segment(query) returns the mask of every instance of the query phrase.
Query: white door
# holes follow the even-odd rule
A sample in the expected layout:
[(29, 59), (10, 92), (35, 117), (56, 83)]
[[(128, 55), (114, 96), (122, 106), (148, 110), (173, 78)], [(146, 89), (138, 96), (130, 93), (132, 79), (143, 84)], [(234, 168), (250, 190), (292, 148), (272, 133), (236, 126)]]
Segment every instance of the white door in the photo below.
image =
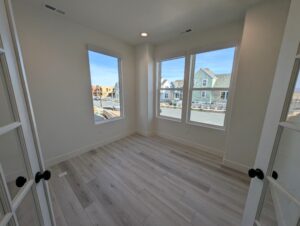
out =
[(49, 172), (44, 169), (40, 151), (38, 149), (38, 141), (34, 136), (34, 118), (28, 113), (30, 104), (28, 96), (25, 94), (26, 90), (26, 80), (20, 76), (19, 72), (21, 59), (17, 59), (15, 53), (14, 48), (18, 49), (14, 43), (18, 43), (17, 38), (13, 32), (14, 26), (14, 21), (11, 12), (10, 1), (0, 0), (0, 226), (12, 225), (21, 226), (46, 226), (55, 225), (53, 218), (47, 183), (44, 181), (50, 178)]
[(253, 178), (251, 182), (244, 212), (242, 226), (271, 226), (275, 225), (284, 226), (300, 226), (300, 72), (300, 0), (292, 0), (277, 66), (264, 124), (254, 167), (249, 172), (249, 176)]

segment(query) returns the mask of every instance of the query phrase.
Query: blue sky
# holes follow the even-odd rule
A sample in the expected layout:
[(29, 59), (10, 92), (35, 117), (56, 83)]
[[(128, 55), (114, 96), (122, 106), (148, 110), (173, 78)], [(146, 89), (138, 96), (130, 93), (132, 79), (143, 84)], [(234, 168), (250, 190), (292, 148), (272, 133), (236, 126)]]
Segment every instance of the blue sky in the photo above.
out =
[(118, 59), (114, 57), (91, 51), (88, 51), (89, 60), (92, 85), (93, 85), (114, 86), (118, 81)]
[(161, 63), (161, 77), (170, 80), (168, 81), (183, 80), (184, 74), (184, 70), (185, 58), (177, 58), (175, 59), (164, 61)]
[[(228, 48), (219, 50), (202, 53), (196, 55), (195, 70), (196, 73), (200, 68), (208, 68), (216, 74), (231, 73), (232, 71), (235, 48)], [(177, 80), (182, 80), (184, 71), (184, 58), (179, 58), (171, 60), (162, 62), (162, 77), (172, 81)]]
[(299, 70), (298, 75), (297, 81), (295, 87), (296, 92), (300, 92), (300, 72)]

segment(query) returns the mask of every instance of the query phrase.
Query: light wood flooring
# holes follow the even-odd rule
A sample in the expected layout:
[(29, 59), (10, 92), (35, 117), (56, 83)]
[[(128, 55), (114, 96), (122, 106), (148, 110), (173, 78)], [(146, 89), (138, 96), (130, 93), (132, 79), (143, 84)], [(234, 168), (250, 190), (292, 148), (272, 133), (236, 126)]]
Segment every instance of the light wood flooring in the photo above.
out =
[(247, 176), (222, 166), (221, 158), (186, 146), (157, 137), (145, 137), (138, 135), (134, 135), (76, 157), (52, 167), (52, 177), (49, 183), (57, 222), (58, 226), (75, 226), (79, 225), (86, 226), (92, 225), (111, 226), (215, 226), (231, 226), (240, 224), (249, 184), (249, 180)]

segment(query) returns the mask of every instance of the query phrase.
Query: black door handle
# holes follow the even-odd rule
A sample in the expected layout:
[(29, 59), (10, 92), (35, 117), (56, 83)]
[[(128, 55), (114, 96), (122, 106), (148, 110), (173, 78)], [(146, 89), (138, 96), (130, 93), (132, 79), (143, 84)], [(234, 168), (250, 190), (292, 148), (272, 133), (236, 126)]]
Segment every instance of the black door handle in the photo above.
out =
[(38, 183), (39, 183), (41, 179), (43, 179), (47, 181), (48, 180), (51, 178), (51, 172), (49, 170), (45, 170), (43, 173), (39, 172), (36, 173), (35, 178), (35, 182)]
[(20, 188), (21, 186), (22, 188), (27, 181), (27, 179), (25, 177), (21, 176), (19, 176), (16, 180), (16, 186)]
[(278, 173), (274, 170), (272, 173), (272, 178), (275, 180), (279, 179), (278, 178)]
[(254, 178), (256, 177), (261, 180), (265, 179), (264, 178), (264, 174), (262, 170), (257, 168), (258, 169), (252, 169), (254, 168), (250, 169), (249, 168), (248, 175), (250, 178)]

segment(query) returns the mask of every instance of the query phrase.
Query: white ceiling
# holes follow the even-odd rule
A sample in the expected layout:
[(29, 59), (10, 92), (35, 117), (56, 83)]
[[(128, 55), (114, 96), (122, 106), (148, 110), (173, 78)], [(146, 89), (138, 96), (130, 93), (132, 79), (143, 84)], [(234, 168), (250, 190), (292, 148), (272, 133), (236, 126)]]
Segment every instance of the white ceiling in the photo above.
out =
[[(244, 16), (246, 9), (261, 0), (45, 0), (29, 0), (36, 4), (42, 5), (45, 3), (52, 5), (66, 12), (66, 17), (84, 25), (85, 25), (134, 45), (144, 42), (158, 43), (179, 37), (181, 32), (189, 28), (193, 30), (191, 33), (240, 19)], [(149, 38), (143, 39), (138, 34), (145, 31), (149, 33)]]

